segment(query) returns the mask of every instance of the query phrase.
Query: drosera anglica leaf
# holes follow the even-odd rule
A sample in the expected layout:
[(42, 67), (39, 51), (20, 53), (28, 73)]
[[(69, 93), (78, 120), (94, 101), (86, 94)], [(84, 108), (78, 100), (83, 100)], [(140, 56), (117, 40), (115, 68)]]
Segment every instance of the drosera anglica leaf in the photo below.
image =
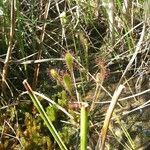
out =
[(68, 69), (71, 73), (73, 70), (73, 57), (68, 51), (65, 56), (65, 61)]

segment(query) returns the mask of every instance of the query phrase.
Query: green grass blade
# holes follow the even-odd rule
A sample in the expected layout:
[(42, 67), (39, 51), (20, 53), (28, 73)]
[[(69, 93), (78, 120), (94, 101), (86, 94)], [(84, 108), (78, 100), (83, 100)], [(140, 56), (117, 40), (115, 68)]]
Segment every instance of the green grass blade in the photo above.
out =
[(81, 121), (80, 124), (80, 137), (81, 135), (80, 140), (80, 145), (81, 143), (80, 147), (80, 150), (86, 150), (87, 148), (87, 137), (88, 123), (88, 112), (87, 107), (88, 109), (88, 104), (86, 103), (82, 103), (81, 106), (82, 104), (81, 109), (81, 113), (80, 118), (81, 116), (80, 121)]
[(46, 113), (38, 99), (34, 93), (30, 86), (26, 80), (24, 80), (23, 83), (25, 87), (28, 92), (28, 93), (34, 104), (40, 114), (46, 125), (56, 141), (59, 146), (61, 150), (67, 150), (67, 149), (62, 140), (58, 134), (55, 128), (52, 123), (49, 119)]

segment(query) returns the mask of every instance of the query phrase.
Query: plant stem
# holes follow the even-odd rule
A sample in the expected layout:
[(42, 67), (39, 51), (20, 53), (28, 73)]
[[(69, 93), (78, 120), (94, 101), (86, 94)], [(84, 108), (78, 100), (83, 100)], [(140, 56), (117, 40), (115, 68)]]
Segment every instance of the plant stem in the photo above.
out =
[(85, 102), (81, 103), (81, 107), (80, 122), (81, 120), (80, 125), (80, 137), (81, 135), (80, 139), (81, 145), (80, 146), (80, 150), (86, 150), (87, 148), (87, 137), (88, 123), (88, 112), (87, 107), (88, 109), (88, 103), (83, 103)]

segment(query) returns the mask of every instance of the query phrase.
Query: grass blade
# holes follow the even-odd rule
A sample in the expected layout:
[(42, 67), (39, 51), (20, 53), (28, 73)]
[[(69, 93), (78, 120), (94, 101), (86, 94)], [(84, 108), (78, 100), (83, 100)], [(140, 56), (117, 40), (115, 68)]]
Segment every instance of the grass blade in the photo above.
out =
[(55, 128), (52, 123), (49, 119), (46, 113), (38, 99), (31, 88), (27, 81), (28, 80), (24, 80), (23, 83), (25, 87), (28, 92), (28, 93), (34, 104), (40, 114), (46, 125), (56, 141), (59, 146), (61, 150), (67, 150), (67, 149), (62, 140), (58, 134)]
[(80, 137), (81, 135), (80, 140), (81, 144), (80, 142), (81, 146), (80, 144), (80, 150), (86, 150), (87, 148), (87, 137), (88, 123), (88, 112), (87, 107), (88, 109), (88, 104), (86, 103), (82, 103), (81, 105), (81, 109), (80, 122), (81, 120), (80, 125)]

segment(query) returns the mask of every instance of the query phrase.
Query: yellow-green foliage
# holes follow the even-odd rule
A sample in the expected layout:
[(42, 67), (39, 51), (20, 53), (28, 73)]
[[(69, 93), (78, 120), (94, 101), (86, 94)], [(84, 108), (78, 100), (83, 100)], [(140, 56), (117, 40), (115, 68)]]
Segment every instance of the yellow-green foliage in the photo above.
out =
[(69, 74), (65, 74), (63, 77), (63, 84), (65, 88), (69, 93), (70, 95), (72, 91), (72, 82), (71, 78)]
[(66, 107), (68, 105), (68, 101), (66, 91), (63, 90), (62, 92), (58, 93), (58, 104), (62, 106), (62, 107)]
[(71, 136), (75, 133), (75, 130), (72, 129), (68, 126), (64, 126), (60, 132), (59, 133), (60, 137), (63, 139), (65, 144), (69, 144), (70, 140), (71, 140)]
[(51, 105), (46, 108), (46, 112), (49, 118), (52, 122), (56, 121), (57, 117), (57, 115), (58, 109), (54, 106)]
[(55, 69), (51, 69), (50, 72), (50, 76), (51, 74), (52, 78), (58, 81), (60, 81), (60, 76), (56, 70)]
[(72, 74), (73, 68), (73, 57), (68, 51), (65, 56), (65, 60), (67, 67)]
[(38, 118), (33, 118), (29, 113), (25, 113), (25, 120), (24, 124), (25, 130), (24, 130), (20, 127), (18, 130), (18, 137), (20, 137), (20, 140), (23, 147), (23, 149), (27, 150), (36, 149), (52, 149), (53, 145), (51, 140), (50, 137), (42, 135), (41, 130), (41, 125), (40, 120), (36, 119)]

